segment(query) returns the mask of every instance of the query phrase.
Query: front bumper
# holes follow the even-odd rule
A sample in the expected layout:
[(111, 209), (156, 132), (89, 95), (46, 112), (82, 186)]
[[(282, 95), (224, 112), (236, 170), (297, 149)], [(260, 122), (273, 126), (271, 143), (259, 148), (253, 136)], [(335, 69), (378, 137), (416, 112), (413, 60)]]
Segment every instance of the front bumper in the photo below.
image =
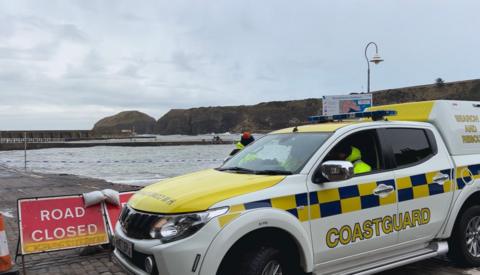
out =
[(148, 275), (150, 275), (148, 273), (134, 265), (120, 252), (116, 249), (115, 249), (113, 253), (113, 261), (122, 267), (127, 273), (128, 274)]
[(220, 230), (217, 219), (213, 219), (197, 232), (190, 237), (169, 243), (162, 244), (159, 240), (140, 240), (127, 237), (121, 228), (120, 223), (117, 223), (115, 230), (115, 236), (133, 244), (132, 259), (115, 248), (114, 254), (115, 260), (129, 273), (141, 275), (148, 275), (144, 268), (143, 262), (146, 257), (153, 256), (155, 260), (155, 265), (159, 275), (187, 275), (198, 274), (202, 262), (208, 247), (213, 240), (215, 236)]

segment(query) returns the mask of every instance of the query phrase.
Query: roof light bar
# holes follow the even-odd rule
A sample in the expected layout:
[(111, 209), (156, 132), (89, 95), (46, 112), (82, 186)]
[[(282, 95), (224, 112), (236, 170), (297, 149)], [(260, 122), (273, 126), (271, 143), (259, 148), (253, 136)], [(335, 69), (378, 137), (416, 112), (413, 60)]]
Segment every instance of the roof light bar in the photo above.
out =
[(380, 110), (376, 111), (372, 111), (360, 112), (348, 113), (326, 116), (311, 116), (308, 118), (309, 122), (316, 123), (321, 123), (328, 122), (345, 120), (349, 119), (370, 118), (375, 121), (384, 119), (384, 117), (389, 116), (393, 116), (397, 114), (397, 111), (391, 110)]

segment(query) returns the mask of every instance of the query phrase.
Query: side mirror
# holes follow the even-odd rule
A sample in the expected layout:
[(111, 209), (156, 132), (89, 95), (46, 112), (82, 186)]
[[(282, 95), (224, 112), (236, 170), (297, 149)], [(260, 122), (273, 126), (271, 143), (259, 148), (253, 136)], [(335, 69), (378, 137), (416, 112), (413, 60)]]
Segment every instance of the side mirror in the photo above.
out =
[(323, 176), (325, 178), (329, 181), (337, 181), (346, 180), (352, 178), (354, 174), (354, 168), (352, 163), (347, 161), (327, 161), (323, 163), (322, 162), (320, 169)]

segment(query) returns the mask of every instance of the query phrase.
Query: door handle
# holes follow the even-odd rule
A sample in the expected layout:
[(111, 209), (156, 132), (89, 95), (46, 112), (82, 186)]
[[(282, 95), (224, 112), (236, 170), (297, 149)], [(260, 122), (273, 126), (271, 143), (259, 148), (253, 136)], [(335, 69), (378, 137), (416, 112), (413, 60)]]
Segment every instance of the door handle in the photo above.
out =
[(394, 187), (390, 186), (391, 185), (380, 184), (378, 187), (373, 190), (373, 194), (380, 197), (380, 198), (384, 198), (388, 196), (388, 195), (394, 191)]
[(446, 174), (440, 173), (438, 173), (438, 174), (434, 176), (432, 180), (434, 181), (432, 182), (439, 184), (439, 185), (443, 185), (445, 182), (446, 181), (450, 179), (450, 176)]

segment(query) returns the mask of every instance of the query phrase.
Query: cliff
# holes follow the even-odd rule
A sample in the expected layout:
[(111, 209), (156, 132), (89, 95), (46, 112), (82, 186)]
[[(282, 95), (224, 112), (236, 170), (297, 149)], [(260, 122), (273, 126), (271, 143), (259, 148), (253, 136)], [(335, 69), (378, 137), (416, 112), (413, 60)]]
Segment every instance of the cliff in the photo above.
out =
[(444, 99), (453, 100), (469, 100), (480, 101), (480, 79), (476, 79), (474, 80), (469, 80), (445, 83), (441, 85), (434, 84), (392, 89), (378, 91), (373, 93), (373, 100), (375, 105), (379, 105), (409, 102), (415, 101), (434, 100)]
[[(308, 116), (321, 113), (322, 106), (321, 99), (307, 99), (303, 100), (261, 103), (256, 105), (246, 106), (206, 107), (187, 109), (173, 109), (158, 120), (154, 130), (156, 134), (182, 134), (191, 135), (209, 133), (238, 132), (245, 130), (256, 132), (263, 132), (305, 123)], [(464, 100), (480, 100), (480, 80), (469, 80), (440, 84), (425, 85), (377, 91), (373, 93), (373, 101), (375, 105), (379, 105), (417, 101), (441, 99)]]
[(95, 136), (110, 135), (121, 135), (123, 130), (134, 130), (138, 134), (152, 134), (155, 126), (156, 122), (154, 118), (149, 116), (148, 115), (138, 111), (124, 111), (112, 116), (107, 117), (102, 119), (95, 124), (92, 130)]
[(270, 102), (249, 106), (209, 107), (196, 108), (185, 110), (175, 109), (170, 111), (158, 120), (155, 129), (155, 133), (164, 135), (169, 134), (184, 134), (189, 135), (209, 133), (240, 132), (244, 130), (248, 130), (256, 132), (263, 132), (286, 127), (303, 123), (309, 115), (316, 114), (321, 108), (321, 99), (306, 99), (304, 100)]

